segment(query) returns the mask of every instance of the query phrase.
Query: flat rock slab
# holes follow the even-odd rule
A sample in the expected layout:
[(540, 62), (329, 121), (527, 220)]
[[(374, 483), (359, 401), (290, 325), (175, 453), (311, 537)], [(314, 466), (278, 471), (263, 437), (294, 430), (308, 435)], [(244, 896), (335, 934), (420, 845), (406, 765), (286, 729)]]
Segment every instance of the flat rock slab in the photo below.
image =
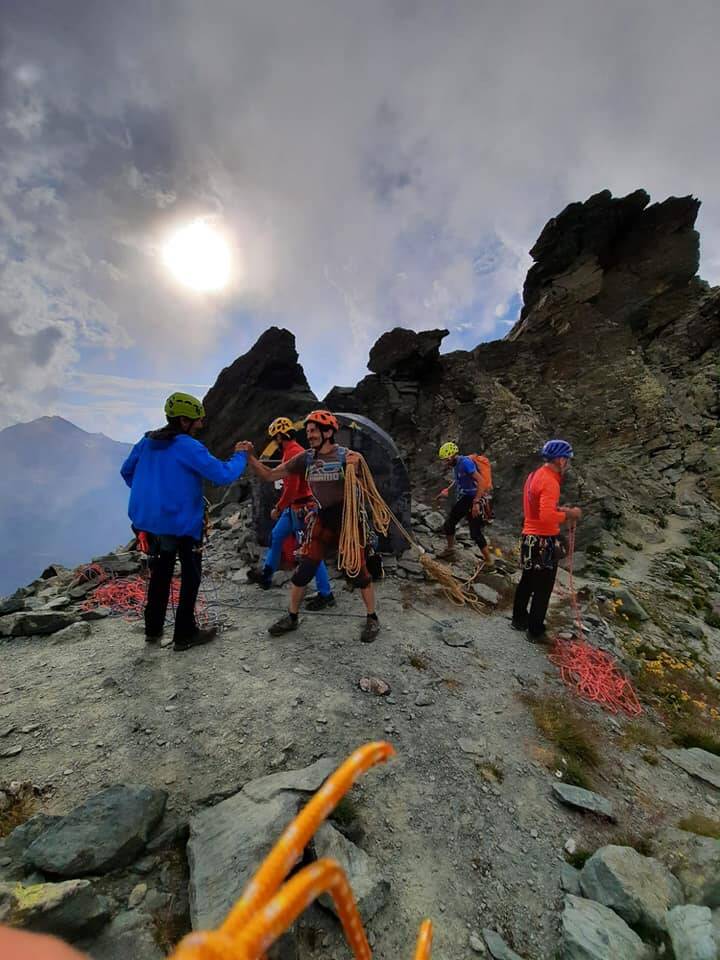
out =
[(666, 911), (683, 902), (682, 891), (679, 882), (660, 861), (643, 856), (630, 847), (608, 845), (597, 850), (584, 865), (580, 874), (580, 884), (584, 896), (612, 909), (640, 934), (658, 937), (666, 932)]
[(341, 762), (333, 758), (321, 758), (313, 764), (303, 769), (278, 772), (249, 782), (243, 787), (243, 791), (248, 797), (256, 802), (263, 802), (269, 800), (280, 792), (287, 791), (314, 793)]
[(499, 604), (501, 598), (497, 590), (481, 582), (477, 582), (472, 585), (473, 591), (479, 599), (490, 606), (495, 607)]
[(144, 911), (135, 910), (119, 914), (102, 932), (100, 936), (87, 948), (89, 955), (96, 960), (151, 960), (163, 960), (165, 954), (156, 943), (152, 918)]
[(611, 909), (593, 901), (574, 896), (567, 895), (562, 916), (561, 942), (559, 956), (563, 960), (649, 960), (651, 953), (636, 933)]
[(107, 921), (111, 914), (111, 902), (105, 897), (97, 896), (89, 880), (71, 880), (58, 883), (44, 883), (25, 886), (19, 884), (0, 884), (0, 899), (3, 921), (12, 926), (19, 926), (34, 932), (52, 934), (67, 939), (76, 939), (96, 933)]
[(553, 791), (560, 800), (567, 805), (589, 812), (601, 815), (612, 821), (616, 820), (611, 803), (607, 799), (596, 793), (570, 784), (562, 783), (553, 783)]
[(288, 791), (277, 792), (268, 802), (256, 803), (243, 790), (233, 796), (191, 818), (187, 852), (190, 871), (189, 890), (192, 929), (210, 929), (219, 926), (264, 858), (297, 812), (299, 801), (298, 795)]
[(31, 864), (49, 875), (75, 877), (87, 874), (102, 874), (131, 863), (143, 850), (150, 834), (163, 815), (167, 797), (165, 791), (143, 786), (116, 785), (102, 791), (54, 823), (31, 844), (26, 853), (26, 858)]
[(720, 789), (720, 757), (699, 748), (679, 749), (669, 749), (661, 748), (661, 752), (675, 764), (688, 773)]
[(493, 960), (523, 960), (520, 956), (508, 946), (500, 935), (489, 928), (485, 928), (482, 932), (487, 947)]
[(668, 913), (667, 926), (675, 957), (684, 960), (718, 960), (718, 946), (716, 941), (710, 908), (694, 905), (676, 906)]
[(482, 739), (460, 738), (458, 741), (458, 745), (463, 752), (471, 755), (481, 757), (486, 755), (487, 751), (487, 739)]
[[(389, 882), (381, 875), (376, 861), (344, 836), (330, 824), (326, 822), (320, 826), (313, 840), (314, 849), (318, 858), (328, 858), (336, 860), (343, 869), (347, 877), (363, 921), (367, 922), (382, 908), (387, 900), (390, 888)], [(330, 896), (326, 894), (320, 898), (320, 903), (337, 915), (334, 902)]]
[(54, 633), (72, 624), (75, 618), (65, 613), (54, 611), (36, 611), (34, 612), (20, 612), (0, 617), (0, 636), (8, 637), (46, 635)]
[(445, 644), (452, 647), (463, 647), (468, 646), (473, 642), (473, 638), (468, 631), (464, 632), (456, 628), (453, 624), (440, 622), (432, 627), (433, 632), (438, 635)]
[(652, 854), (667, 866), (680, 882), (686, 903), (702, 905), (712, 908), (720, 908), (720, 840), (701, 836), (671, 827), (667, 827), (658, 832), (651, 842)]

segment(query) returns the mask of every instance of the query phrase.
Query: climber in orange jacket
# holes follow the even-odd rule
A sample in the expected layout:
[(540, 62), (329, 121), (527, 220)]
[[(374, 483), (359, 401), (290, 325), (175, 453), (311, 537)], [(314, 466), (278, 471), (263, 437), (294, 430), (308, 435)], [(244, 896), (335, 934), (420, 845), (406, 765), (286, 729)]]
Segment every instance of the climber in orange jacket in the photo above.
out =
[(515, 592), (512, 621), (512, 628), (525, 631), (529, 641), (537, 643), (546, 640), (545, 618), (556, 577), (558, 562), (563, 552), (559, 538), (560, 526), (569, 521), (574, 522), (580, 519), (582, 512), (579, 507), (559, 507), (561, 481), (568, 468), (573, 452), (571, 445), (565, 440), (549, 440), (540, 451), (545, 464), (528, 476), (524, 486), (523, 499), (524, 522), (522, 530), (521, 549), (522, 575)]

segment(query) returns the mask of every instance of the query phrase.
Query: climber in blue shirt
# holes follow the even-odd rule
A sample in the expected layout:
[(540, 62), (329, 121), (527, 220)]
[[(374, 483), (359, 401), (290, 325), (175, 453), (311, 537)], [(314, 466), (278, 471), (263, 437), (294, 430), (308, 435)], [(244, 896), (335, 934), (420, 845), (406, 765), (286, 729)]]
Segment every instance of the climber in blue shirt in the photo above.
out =
[(176, 612), (173, 649), (183, 651), (214, 639), (216, 629), (199, 630), (195, 616), (195, 606), (202, 573), (201, 545), (204, 521), (203, 479), (220, 486), (230, 484), (243, 474), (247, 463), (247, 454), (237, 448), (228, 462), (217, 459), (194, 436), (202, 426), (205, 413), (201, 402), (188, 394), (174, 393), (166, 400), (165, 411), (168, 423), (165, 427), (148, 433), (134, 446), (121, 468), (121, 475), (131, 490), (128, 511), (134, 530), (148, 534), (151, 547), (150, 578), (144, 616), (146, 641), (157, 642), (162, 636), (176, 556), (180, 558), (181, 572), (180, 594)]

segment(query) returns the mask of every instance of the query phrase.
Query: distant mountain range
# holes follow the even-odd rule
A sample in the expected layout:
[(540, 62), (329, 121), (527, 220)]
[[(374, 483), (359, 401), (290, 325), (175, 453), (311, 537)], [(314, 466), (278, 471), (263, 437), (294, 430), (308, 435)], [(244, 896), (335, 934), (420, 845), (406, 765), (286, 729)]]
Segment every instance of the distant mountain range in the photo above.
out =
[(60, 417), (43, 417), (28, 423), (16, 424), (0, 431), (0, 597), (36, 578), (52, 562), (72, 566), (127, 542), (132, 536), (127, 515), (128, 489), (119, 474), (119, 468), (131, 448), (129, 444), (114, 441), (103, 435), (88, 433)]

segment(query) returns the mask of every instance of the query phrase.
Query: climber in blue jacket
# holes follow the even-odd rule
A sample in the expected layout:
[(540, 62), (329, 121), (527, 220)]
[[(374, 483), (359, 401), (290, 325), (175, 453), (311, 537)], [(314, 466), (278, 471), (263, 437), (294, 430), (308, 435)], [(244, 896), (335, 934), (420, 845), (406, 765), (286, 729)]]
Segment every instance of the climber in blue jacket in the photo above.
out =
[(175, 392), (165, 402), (166, 426), (146, 434), (133, 448), (121, 468), (121, 475), (131, 490), (128, 511), (134, 530), (148, 534), (151, 547), (150, 578), (144, 616), (146, 641), (151, 643), (160, 641), (165, 620), (176, 556), (181, 560), (181, 586), (175, 621), (173, 650), (181, 651), (212, 641), (217, 629), (199, 630), (195, 616), (195, 605), (202, 575), (202, 542), (204, 519), (203, 479), (220, 486), (230, 484), (244, 473), (248, 455), (237, 446), (229, 461), (217, 460), (194, 436), (202, 427), (205, 414), (202, 403), (191, 395)]

